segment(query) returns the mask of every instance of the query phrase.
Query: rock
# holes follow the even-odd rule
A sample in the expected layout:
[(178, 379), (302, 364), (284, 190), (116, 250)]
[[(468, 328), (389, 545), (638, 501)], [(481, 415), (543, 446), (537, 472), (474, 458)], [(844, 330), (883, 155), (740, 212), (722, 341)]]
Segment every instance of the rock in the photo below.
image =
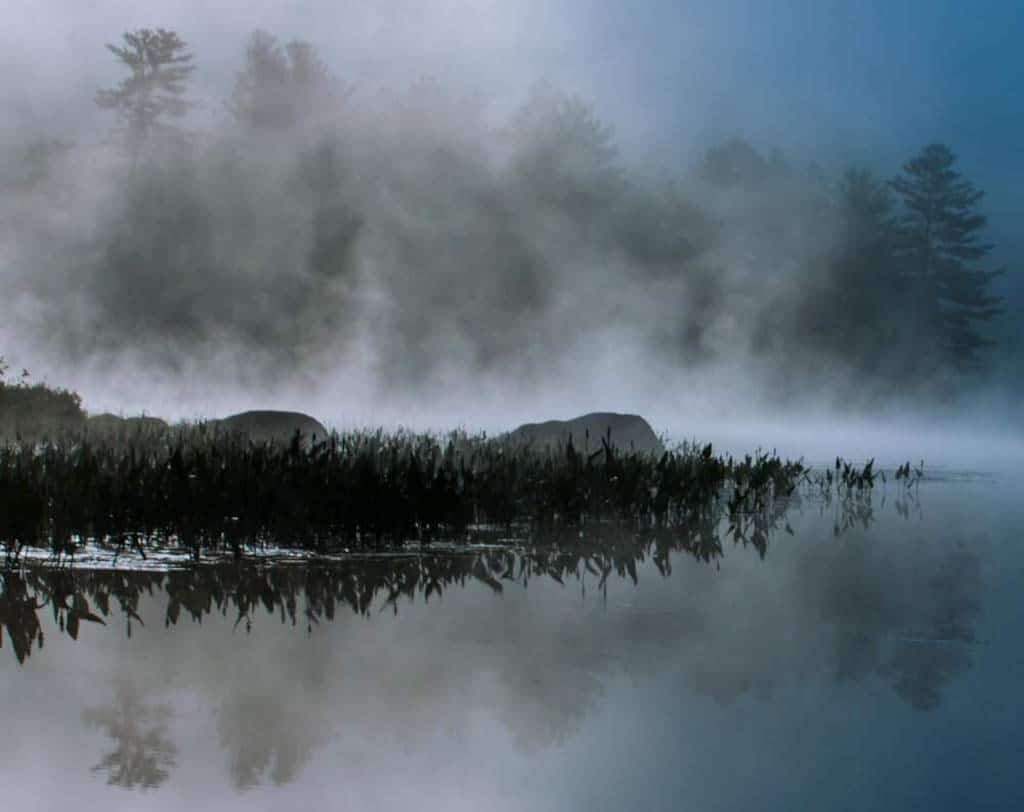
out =
[(317, 420), (307, 415), (297, 412), (266, 410), (257, 410), (236, 414), (217, 421), (208, 422), (218, 430), (237, 434), (255, 443), (263, 443), (267, 442), (289, 444), (297, 431), (301, 437), (301, 443), (304, 448), (309, 448), (313, 443), (325, 440), (329, 434), (326, 428)]
[(621, 451), (636, 451), (647, 454), (660, 455), (665, 451), (664, 445), (644, 418), (637, 415), (600, 412), (596, 412), (565, 421), (556, 420), (521, 425), (509, 434), (507, 438), (516, 443), (528, 443), (538, 449), (551, 449), (566, 445), (570, 435), (576, 449), (581, 452), (586, 449), (592, 452), (602, 448), (602, 439), (607, 436), (610, 428), (610, 444)]

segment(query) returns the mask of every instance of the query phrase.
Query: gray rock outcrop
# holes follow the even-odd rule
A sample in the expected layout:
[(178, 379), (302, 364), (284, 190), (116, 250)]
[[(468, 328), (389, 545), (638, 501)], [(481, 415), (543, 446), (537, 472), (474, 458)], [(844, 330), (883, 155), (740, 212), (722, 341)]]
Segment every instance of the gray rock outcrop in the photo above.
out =
[(297, 431), (300, 435), (302, 446), (308, 448), (314, 442), (321, 442), (329, 436), (327, 429), (318, 421), (309, 415), (297, 412), (268, 410), (255, 410), (241, 413), (208, 423), (218, 431), (236, 434), (254, 443), (263, 443), (267, 442), (289, 444)]
[(660, 455), (665, 452), (665, 447), (646, 420), (638, 415), (607, 412), (594, 412), (569, 420), (554, 420), (538, 423), (523, 424), (508, 435), (508, 439), (515, 443), (529, 444), (536, 449), (555, 449), (565, 446), (571, 436), (574, 447), (580, 451), (595, 451), (602, 448), (602, 439), (610, 437), (610, 444), (621, 451), (636, 451), (647, 454)]

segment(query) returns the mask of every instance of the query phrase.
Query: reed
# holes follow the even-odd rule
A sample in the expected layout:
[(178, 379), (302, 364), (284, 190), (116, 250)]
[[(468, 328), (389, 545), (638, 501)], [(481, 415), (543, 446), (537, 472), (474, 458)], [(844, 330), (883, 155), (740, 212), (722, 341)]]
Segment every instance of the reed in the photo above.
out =
[(365, 431), (337, 434), (304, 449), (297, 435), (290, 444), (255, 444), (203, 425), (108, 440), (73, 433), (45, 443), (14, 442), (0, 447), (0, 538), (11, 560), (26, 546), (43, 546), (60, 555), (88, 540), (143, 552), (152, 544), (183, 546), (198, 559), (204, 551), (229, 551), (236, 556), (270, 545), (319, 552), (380, 549), (408, 542), (465, 542), (502, 536), (526, 539), (611, 526), (633, 530), (670, 529), (697, 525), (723, 505), (731, 517), (767, 510), (802, 486), (868, 491), (875, 485), (871, 463), (864, 469), (840, 468), (826, 480), (800, 463), (762, 452), (739, 460), (715, 455), (711, 447), (683, 445), (658, 457), (619, 450), (605, 436), (599, 449), (586, 455), (569, 443), (551, 452), (462, 432), (441, 436), (408, 432)]

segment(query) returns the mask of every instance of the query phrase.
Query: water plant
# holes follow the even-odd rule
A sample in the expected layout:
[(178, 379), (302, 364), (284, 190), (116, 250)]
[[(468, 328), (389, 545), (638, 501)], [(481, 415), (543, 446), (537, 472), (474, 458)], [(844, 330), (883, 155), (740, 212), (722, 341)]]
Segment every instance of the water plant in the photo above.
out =
[(873, 462), (860, 469), (837, 460), (836, 472), (815, 473), (803, 463), (760, 452), (739, 460), (714, 454), (711, 446), (682, 445), (659, 456), (619, 450), (607, 435), (595, 452), (582, 453), (570, 442), (551, 450), (460, 432), (442, 436), (407, 432), (362, 431), (338, 434), (305, 448), (296, 436), (290, 444), (251, 442), (209, 426), (199, 425), (109, 438), (76, 431), (42, 443), (19, 441), (0, 446), (0, 540), (12, 560), (27, 546), (46, 546), (56, 555), (72, 554), (85, 540), (144, 552), (152, 544), (181, 546), (198, 558), (204, 552), (231, 551), (236, 557), (271, 545), (324, 553), (340, 549), (379, 550), (410, 542), (461, 542), (503, 538), (529, 539), (571, 532), (591, 533), (603, 526), (639, 531), (697, 526), (723, 505), (734, 524), (745, 514), (761, 514), (803, 486), (865, 497), (875, 484)]

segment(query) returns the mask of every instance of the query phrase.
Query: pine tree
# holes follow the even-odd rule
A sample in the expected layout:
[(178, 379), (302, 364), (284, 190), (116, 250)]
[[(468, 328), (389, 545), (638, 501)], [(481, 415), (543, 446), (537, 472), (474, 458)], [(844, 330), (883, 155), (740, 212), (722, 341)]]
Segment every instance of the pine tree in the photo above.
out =
[(97, 91), (95, 102), (100, 108), (113, 110), (120, 116), (126, 128), (129, 144), (134, 160), (138, 159), (139, 152), (155, 131), (173, 131), (166, 119), (183, 117), (191, 106), (185, 97), (187, 81), (194, 68), (191, 63), (193, 56), (186, 50), (187, 46), (175, 32), (159, 28), (155, 30), (141, 29), (123, 34), (124, 46), (107, 45), (108, 49), (131, 71), (131, 75), (120, 82), (116, 88)]
[(257, 29), (250, 37), (242, 70), (238, 73), (228, 107), (238, 122), (253, 130), (284, 131), (320, 112), (331, 112), (335, 106), (351, 94), (351, 89), (333, 76), (312, 45), (303, 41), (292, 41), (282, 48), (275, 36)]
[(974, 209), (985, 194), (954, 169), (956, 158), (949, 148), (939, 143), (927, 146), (903, 167), (903, 175), (890, 181), (891, 188), (902, 198), (904, 213), (901, 219), (903, 273), (908, 283), (913, 302), (911, 317), (918, 332), (934, 339), (936, 346), (923, 348), (936, 354), (938, 361), (950, 363), (962, 369), (977, 363), (979, 351), (995, 344), (978, 332), (978, 325), (1000, 313), (1001, 298), (988, 293), (990, 281), (1001, 273), (982, 270), (976, 265), (987, 256), (992, 246), (979, 241), (987, 220)]
[(545, 83), (534, 86), (528, 100), (514, 115), (504, 135), (515, 151), (514, 168), (524, 189), (549, 205), (574, 212), (586, 223), (585, 213), (605, 209), (618, 198), (624, 187), (624, 176), (612, 128), (600, 120), (590, 105)]
[(835, 249), (830, 268), (835, 308), (826, 308), (836, 351), (850, 360), (876, 371), (896, 361), (893, 344), (900, 333), (888, 317), (902, 305), (904, 292), (894, 271), (894, 202), (887, 186), (875, 179), (868, 169), (849, 169), (838, 185), (837, 210), (842, 226), (842, 236)]
[(758, 187), (787, 175), (790, 171), (782, 154), (776, 149), (769, 158), (765, 156), (745, 139), (734, 136), (722, 144), (709, 148), (698, 168), (698, 173), (701, 178), (717, 187), (749, 189)]

